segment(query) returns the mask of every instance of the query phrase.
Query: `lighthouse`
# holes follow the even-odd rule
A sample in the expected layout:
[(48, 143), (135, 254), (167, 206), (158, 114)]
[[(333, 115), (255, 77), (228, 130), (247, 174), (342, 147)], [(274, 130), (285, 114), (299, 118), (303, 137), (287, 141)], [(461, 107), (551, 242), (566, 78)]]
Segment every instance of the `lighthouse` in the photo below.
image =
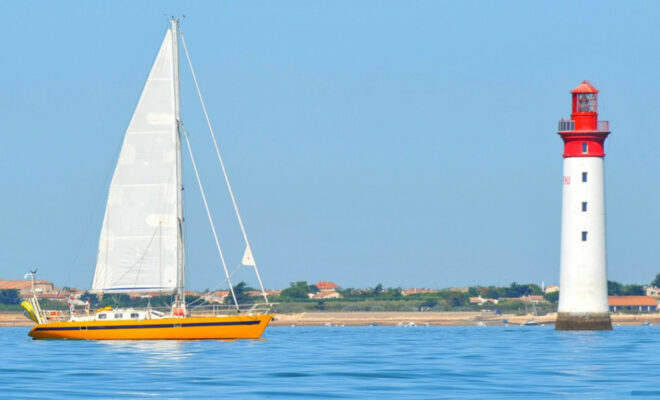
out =
[(564, 144), (561, 245), (560, 268), (560, 292), (556, 330), (612, 330), (608, 302), (606, 268), (606, 244), (604, 182), (604, 141), (610, 133), (608, 121), (598, 121), (598, 91), (589, 81), (584, 81), (572, 91), (572, 111), (570, 120), (559, 120), (559, 132)]

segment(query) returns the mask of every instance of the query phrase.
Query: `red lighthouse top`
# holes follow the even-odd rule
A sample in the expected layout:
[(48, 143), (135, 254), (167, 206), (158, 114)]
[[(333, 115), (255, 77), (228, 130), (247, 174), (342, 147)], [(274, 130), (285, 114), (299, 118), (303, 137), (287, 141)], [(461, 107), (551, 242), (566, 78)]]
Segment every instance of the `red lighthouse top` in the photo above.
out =
[(579, 85), (571, 91), (572, 97), (572, 111), (570, 120), (561, 120), (559, 123), (559, 134), (565, 142), (563, 157), (604, 157), (603, 145), (606, 137), (610, 133), (609, 128), (609, 123), (606, 121), (598, 121), (598, 101), (597, 96), (599, 92), (591, 83), (585, 80)]

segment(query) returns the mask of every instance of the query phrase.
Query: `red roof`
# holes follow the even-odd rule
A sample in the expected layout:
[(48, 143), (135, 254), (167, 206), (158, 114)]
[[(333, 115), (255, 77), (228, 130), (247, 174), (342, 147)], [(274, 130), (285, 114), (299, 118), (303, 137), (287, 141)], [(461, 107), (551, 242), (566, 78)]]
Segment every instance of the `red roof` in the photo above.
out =
[(658, 301), (652, 297), (648, 296), (609, 296), (609, 306), (658, 306)]
[(320, 281), (315, 284), (316, 287), (321, 290), (335, 289), (339, 288), (339, 286), (332, 282), (326, 281)]
[(599, 92), (589, 81), (585, 80), (584, 81), (570, 92), (573, 94), (578, 93), (591, 93), (596, 94)]
[[(27, 280), (0, 280), (0, 289), (25, 289), (31, 287), (31, 281)], [(43, 280), (35, 280), (34, 283), (35, 285), (44, 284), (51, 284), (50, 282)]]

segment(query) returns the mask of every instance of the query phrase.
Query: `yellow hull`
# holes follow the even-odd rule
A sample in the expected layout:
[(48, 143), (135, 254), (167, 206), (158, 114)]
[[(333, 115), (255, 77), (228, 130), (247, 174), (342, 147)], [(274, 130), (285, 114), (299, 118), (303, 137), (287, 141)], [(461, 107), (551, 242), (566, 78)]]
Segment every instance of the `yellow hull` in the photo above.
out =
[(210, 339), (259, 339), (272, 318), (271, 314), (250, 316), (245, 315), (216, 317), (169, 318), (140, 320), (92, 321), (73, 321), (55, 322), (36, 325), (28, 334), (34, 339), (76, 339), (99, 340), (187, 340)]

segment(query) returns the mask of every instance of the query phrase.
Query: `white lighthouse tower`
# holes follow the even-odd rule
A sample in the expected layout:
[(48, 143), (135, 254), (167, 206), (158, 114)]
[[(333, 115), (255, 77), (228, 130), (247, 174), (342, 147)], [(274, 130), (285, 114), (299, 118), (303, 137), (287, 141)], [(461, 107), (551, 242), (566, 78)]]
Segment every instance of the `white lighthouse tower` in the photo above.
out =
[(604, 142), (609, 133), (609, 123), (605, 121), (598, 121), (597, 102), (598, 90), (590, 83), (585, 81), (572, 91), (572, 111), (570, 120), (560, 120), (558, 133), (564, 141), (563, 185), (559, 303), (556, 330), (612, 330), (608, 302), (606, 268), (606, 241), (604, 187)]

